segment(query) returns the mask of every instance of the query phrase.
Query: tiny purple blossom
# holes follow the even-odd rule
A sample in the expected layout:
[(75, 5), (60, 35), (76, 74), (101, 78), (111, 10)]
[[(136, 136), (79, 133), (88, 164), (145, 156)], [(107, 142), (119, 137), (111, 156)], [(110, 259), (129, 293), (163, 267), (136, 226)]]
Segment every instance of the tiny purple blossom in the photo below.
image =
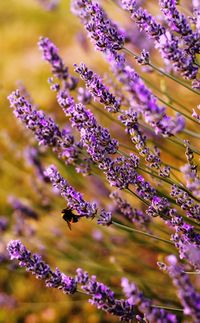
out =
[(64, 86), (69, 89), (72, 90), (76, 88), (78, 82), (77, 78), (76, 78), (69, 74), (68, 70), (59, 54), (58, 48), (56, 47), (54, 43), (47, 38), (41, 37), (38, 43), (39, 49), (42, 51), (43, 55), (43, 59), (49, 62), (52, 68), (52, 73), (59, 79), (64, 82)]
[(46, 169), (45, 175), (48, 176), (54, 188), (58, 189), (58, 192), (59, 190), (61, 196), (64, 197), (67, 202), (68, 207), (73, 210), (76, 210), (79, 216), (82, 217), (91, 218), (95, 216), (97, 212), (96, 204), (95, 203), (91, 203), (84, 201), (82, 195), (78, 192), (71, 186), (69, 184), (60, 174), (57, 169), (53, 164)]
[(84, 64), (80, 64), (79, 66), (75, 65), (75, 70), (85, 82), (87, 87), (87, 88), (94, 98), (96, 100), (103, 104), (105, 108), (109, 112), (115, 113), (119, 111), (121, 102), (121, 100), (115, 97), (103, 83), (100, 77), (95, 73), (91, 70), (87, 68), (88, 67)]
[(60, 273), (58, 269), (54, 272), (50, 269), (49, 265), (45, 263), (42, 259), (40, 255), (36, 254), (31, 254), (31, 252), (22, 244), (20, 240), (11, 240), (8, 244), (7, 248), (10, 256), (11, 260), (15, 259), (19, 261), (19, 265), (26, 268), (26, 270), (36, 276), (37, 279), (45, 280), (46, 287), (52, 287), (60, 289), (66, 294), (72, 294), (76, 292), (77, 285), (76, 280), (61, 273)]

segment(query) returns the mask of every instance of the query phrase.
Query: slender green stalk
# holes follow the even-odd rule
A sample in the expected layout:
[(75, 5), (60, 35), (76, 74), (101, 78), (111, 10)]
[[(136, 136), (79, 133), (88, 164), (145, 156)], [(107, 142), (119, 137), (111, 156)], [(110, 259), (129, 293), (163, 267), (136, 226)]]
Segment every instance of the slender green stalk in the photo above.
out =
[(192, 92), (198, 95), (200, 95), (200, 93), (193, 89), (191, 87), (179, 80), (175, 77), (169, 74), (158, 68), (158, 67), (151, 63), (147, 64), (159, 73), (167, 77), (181, 85)]
[(155, 308), (166, 309), (164, 310), (174, 311), (183, 312), (184, 310), (183, 309), (170, 307), (159, 305), (152, 305), (151, 307)]
[[(181, 112), (176, 108), (169, 103), (168, 103), (162, 99), (155, 95), (154, 95), (158, 100), (169, 107), (173, 110), (177, 112), (182, 115), (189, 120), (194, 122), (198, 124), (199, 126), (199, 122), (195, 119), (189, 116), (183, 112)], [(198, 138), (200, 138), (199, 136)]]
[(129, 188), (125, 189), (126, 193), (127, 191), (132, 197), (132, 195), (141, 200), (141, 202), (142, 202), (147, 206), (151, 205), (141, 197), (138, 195), (133, 191)]
[[(162, 90), (153, 84), (151, 84), (153, 83), (142, 76), (141, 77), (142, 79), (154, 89), (163, 95), (167, 96), (169, 100), (173, 102), (189, 113), (191, 113), (191, 110), (187, 108), (175, 99), (171, 97), (168, 93), (163, 92)], [(166, 100), (165, 103), (166, 104), (167, 104)]]
[(160, 237), (158, 237), (149, 233), (134, 229), (125, 225), (123, 225), (117, 222), (113, 221), (112, 224), (117, 227), (124, 231), (132, 232), (134, 233), (143, 235), (156, 240), (161, 241), (168, 244), (173, 245), (173, 243), (171, 241), (164, 239)]
[[(161, 164), (165, 166), (170, 166), (170, 168), (175, 170), (179, 172), (181, 172), (180, 169), (179, 169), (174, 166), (170, 164), (165, 163), (161, 161)], [(121, 143), (120, 142), (120, 146), (124, 148), (129, 150), (133, 150), (134, 152), (138, 152), (138, 151), (133, 149), (133, 148)], [(147, 167), (146, 164), (145, 166)]]
[[(181, 85), (192, 92), (196, 94), (200, 95), (200, 93), (193, 89), (191, 87), (179, 80), (175, 77), (165, 72), (164, 71), (153, 64), (149, 62), (149, 63), (145, 65), (147, 65), (154, 69), (154, 70), (160, 74), (161, 74), (167, 77)], [(132, 56), (136, 59), (138, 58), (138, 55), (134, 54), (133, 52), (128, 49), (124, 47), (123, 46), (123, 50)]]
[(199, 275), (200, 273), (200, 271), (192, 272), (188, 271), (184, 271), (184, 273), (191, 275)]
[[(200, 139), (200, 134), (198, 134), (190, 130), (187, 129), (183, 129), (185, 130), (182, 130), (182, 132), (192, 136), (196, 138)], [(199, 125), (199, 122), (198, 123)]]
[[(179, 136), (174, 136), (173, 138), (174, 142), (185, 148), (186, 146), (182, 138), (178, 137)], [(189, 145), (190, 147), (193, 151), (194, 152), (199, 155), (200, 155), (200, 151), (193, 146), (194, 145)], [(171, 138), (172, 140), (172, 137)]]
[(97, 106), (92, 103), (90, 103), (91, 106), (96, 109), (106, 117), (119, 125), (122, 126), (121, 122), (118, 120), (112, 117), (110, 114), (103, 110), (104, 109)]

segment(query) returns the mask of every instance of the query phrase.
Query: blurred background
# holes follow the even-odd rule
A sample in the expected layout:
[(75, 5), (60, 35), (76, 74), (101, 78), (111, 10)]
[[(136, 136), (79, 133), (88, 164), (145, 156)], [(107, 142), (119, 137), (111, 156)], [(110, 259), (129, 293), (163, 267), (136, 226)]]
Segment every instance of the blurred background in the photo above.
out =
[[(110, 228), (98, 227), (95, 221), (81, 220), (80, 224), (74, 224), (71, 232), (62, 218), (61, 211), (66, 205), (65, 201), (52, 192), (51, 185), (38, 178), (27, 157), (27, 150), (37, 146), (32, 134), (21, 125), (12, 114), (7, 97), (14, 89), (25, 86), (35, 104), (53, 117), (62, 128), (67, 122), (63, 113), (56, 103), (55, 93), (50, 90), (47, 80), (51, 75), (50, 68), (43, 60), (37, 45), (40, 36), (48, 37), (55, 43), (71, 73), (73, 73), (73, 64), (83, 62), (109, 80), (107, 75), (109, 69), (101, 54), (94, 51), (77, 18), (70, 13), (70, 0), (62, 0), (54, 10), (46, 11), (39, 0), (0, 0), (0, 69), (1, 73), (0, 86), (1, 107), (0, 112), (0, 218), (5, 220), (4, 228), (0, 232), (0, 322), (16, 323), (65, 322), (77, 323), (118, 322), (115, 318), (97, 310), (87, 302), (87, 296), (77, 294), (70, 296), (65, 295), (57, 290), (45, 288), (43, 283), (9, 262), (5, 248), (7, 240), (19, 238), (31, 251), (40, 252), (53, 269), (58, 268), (67, 274), (74, 275), (76, 268), (80, 267), (97, 276), (98, 280), (108, 284), (116, 293), (119, 298), (123, 297), (120, 287), (120, 277), (127, 277), (136, 282), (148, 297), (154, 298), (157, 304), (167, 304), (175, 307), (180, 306), (174, 292), (171, 282), (167, 276), (159, 272), (156, 265), (157, 260), (162, 261), (164, 256), (170, 252), (169, 247), (149, 240)], [(91, 176), (87, 178), (77, 175), (73, 167), (67, 167), (54, 156), (52, 152), (40, 149), (38, 153), (44, 167), (52, 163), (56, 164), (64, 177), (79, 190), (83, 193), (86, 200), (95, 201), (100, 205), (112, 209), (109, 197), (110, 189), (102, 177)], [(138, 52), (144, 47), (150, 51), (156, 62), (160, 58), (154, 52), (154, 46), (131, 23), (113, 2), (101, 1), (111, 17), (118, 21), (130, 31), (130, 45)], [(181, 88), (176, 87), (177, 98), (184, 99), (184, 103), (191, 108), (197, 105), (196, 99)], [(16, 198), (36, 212), (29, 217), (16, 211), (13, 205)], [(174, 89), (174, 84), (154, 75), (148, 73), (147, 77), (161, 87), (167, 88), (169, 92)], [(97, 118), (117, 136), (119, 129), (115, 124), (95, 111)], [(153, 233), (162, 233), (165, 238), (169, 232), (156, 219)], [(154, 0), (143, 3), (156, 14), (158, 19), (162, 19)], [(126, 196), (127, 200), (142, 208), (139, 202)], [(164, 153), (166, 161), (174, 160), (170, 153)], [(127, 136), (122, 133), (119, 140), (128, 142)], [(177, 167), (182, 162), (176, 160)], [(170, 286), (166, 291), (165, 286)]]

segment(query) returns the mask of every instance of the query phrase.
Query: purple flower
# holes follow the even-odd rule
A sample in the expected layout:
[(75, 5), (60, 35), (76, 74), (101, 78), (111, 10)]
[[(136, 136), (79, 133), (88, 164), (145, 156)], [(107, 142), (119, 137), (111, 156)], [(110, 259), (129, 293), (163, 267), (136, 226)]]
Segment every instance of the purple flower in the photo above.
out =
[(175, 256), (172, 255), (167, 257), (167, 260), (169, 264), (169, 266), (165, 266), (164, 270), (165, 269), (166, 269), (173, 282), (173, 283), (178, 290), (178, 296), (182, 305), (183, 305), (184, 309), (184, 314), (191, 316), (194, 322), (196, 323), (200, 321), (200, 294), (195, 290), (190, 281), (188, 276), (184, 271), (182, 267), (177, 262), (177, 260)]
[(68, 207), (73, 210), (77, 211), (77, 212), (80, 218), (81, 217), (91, 218), (95, 216), (97, 212), (96, 204), (95, 203), (91, 203), (84, 201), (82, 195), (78, 192), (71, 186), (69, 184), (60, 174), (57, 169), (54, 165), (50, 165), (47, 169), (45, 173), (50, 179), (51, 182), (54, 187), (55, 188), (59, 191), (61, 196), (64, 197), (67, 202)]
[(176, 1), (174, 0), (160, 0), (160, 6), (165, 18), (167, 21), (170, 28), (181, 36), (185, 43), (189, 52), (193, 54), (198, 53), (200, 53), (200, 34), (197, 32), (192, 30), (192, 29), (184, 14), (179, 12), (176, 7)]
[(87, 87), (87, 88), (94, 98), (96, 100), (103, 104), (106, 110), (113, 113), (118, 112), (120, 108), (121, 100), (115, 97), (103, 83), (99, 76), (91, 70), (87, 68), (85, 64), (80, 64), (79, 66), (75, 65), (75, 70), (85, 82)]
[(82, 87), (79, 87), (78, 89), (78, 93), (77, 98), (79, 102), (85, 105), (90, 104), (92, 100), (92, 96), (89, 91)]
[(99, 165), (99, 168), (103, 169), (109, 182), (111, 186), (114, 186), (121, 189), (127, 188), (131, 184), (135, 184), (136, 182), (137, 174), (136, 170), (139, 164), (139, 159), (136, 155), (132, 154), (131, 153), (129, 157), (120, 156), (115, 159), (116, 160), (106, 159)]
[(32, 208), (27, 205), (23, 203), (18, 199), (13, 196), (9, 196), (8, 201), (11, 206), (16, 213), (21, 216), (31, 218), (35, 220), (38, 220), (38, 215)]
[(136, 58), (137, 62), (141, 65), (148, 65), (150, 60), (150, 55), (148, 51), (147, 53), (147, 51), (143, 49), (140, 55), (141, 56), (139, 56)]
[(108, 226), (112, 224), (112, 213), (110, 212), (108, 212), (103, 209), (102, 209), (100, 213), (99, 217), (97, 221), (97, 223), (101, 225)]
[(8, 227), (8, 219), (6, 217), (2, 216), (0, 216), (0, 233), (1, 233), (7, 229)]
[(109, 313), (115, 315), (119, 317), (121, 321), (127, 322), (131, 322), (134, 318), (136, 313), (133, 305), (130, 305), (128, 301), (122, 299), (122, 300), (115, 299), (115, 295), (113, 291), (110, 290), (110, 288), (96, 280), (96, 276), (89, 277), (88, 273), (79, 268), (77, 271), (76, 279), (78, 283), (82, 284), (81, 288), (90, 296), (89, 302), (97, 307), (97, 308)]
[(39, 150), (33, 147), (28, 147), (25, 151), (25, 155), (26, 159), (30, 165), (34, 167), (36, 173), (38, 178), (43, 181), (47, 183), (49, 183), (49, 178), (44, 175), (44, 169), (42, 164), (40, 160), (40, 155)]
[(110, 196), (114, 201), (116, 205), (116, 211), (118, 212), (129, 221), (134, 224), (137, 225), (141, 226), (146, 225), (150, 222), (150, 217), (146, 214), (142, 212), (142, 211), (132, 207), (126, 200), (121, 197), (117, 191), (115, 191), (111, 193)]
[(39, 144), (44, 146), (51, 147), (58, 155), (58, 157), (64, 159), (66, 164), (74, 163), (77, 159), (80, 152), (80, 144), (75, 142), (74, 138), (71, 134), (68, 129), (64, 129), (61, 131), (57, 125), (51, 117), (47, 116), (44, 112), (40, 110), (36, 110), (24, 97), (19, 94), (21, 93), (17, 90), (8, 97), (12, 109), (13, 107), (15, 116), (25, 124), (27, 128), (31, 130), (34, 134)]
[(174, 323), (178, 322), (176, 316), (172, 314), (167, 312), (163, 309), (155, 308), (152, 307), (152, 301), (144, 296), (143, 294), (137, 287), (134, 283), (130, 283), (127, 278), (122, 278), (121, 284), (123, 289), (123, 291), (129, 303), (137, 307), (141, 314), (139, 315), (143, 314), (143, 320), (150, 322), (169, 323)]
[(95, 3), (91, 0), (73, 0), (71, 8), (74, 14), (79, 15), (91, 39), (94, 44), (96, 49), (104, 52), (111, 51), (115, 51), (123, 48), (124, 42), (124, 32), (115, 24), (110, 20), (103, 9), (98, 5), (100, 4)]
[(161, 162), (160, 157), (160, 153), (158, 149), (159, 148), (155, 148), (155, 152), (150, 151), (150, 149), (147, 145), (146, 138), (147, 137), (143, 134), (138, 122), (138, 114), (139, 113), (135, 112), (135, 109), (131, 107), (127, 110), (122, 110), (120, 114), (119, 119), (125, 126), (126, 127), (126, 131), (130, 136), (131, 140), (134, 144), (136, 148), (139, 152), (141, 156), (145, 157), (145, 159), (149, 164), (150, 162), (150, 167), (157, 168), (159, 168)]
[[(178, 71), (180, 71), (183, 76), (187, 79), (195, 79), (198, 72), (198, 66), (194, 62), (194, 57), (184, 49), (179, 47), (179, 38), (171, 33), (171, 32), (164, 27), (157, 23), (155, 19), (143, 8), (139, 7), (138, 9), (134, 10), (129, 10), (132, 14), (131, 19), (135, 20), (140, 29), (146, 32), (149, 37), (154, 39), (156, 46), (159, 50), (163, 58), (168, 62), (172, 62), (174, 67)], [(196, 40), (199, 37), (195, 36)]]
[(186, 182), (186, 186), (192, 193), (194, 197), (200, 198), (200, 178), (197, 172), (197, 168), (195, 164), (192, 165), (188, 164), (183, 165), (180, 169), (182, 173), (185, 178)]
[(38, 43), (39, 47), (43, 54), (43, 59), (49, 62), (52, 68), (52, 73), (59, 79), (64, 82), (65, 88), (72, 90), (76, 88), (78, 82), (77, 78), (76, 78), (72, 76), (68, 73), (68, 69), (65, 65), (62, 59), (59, 55), (58, 49), (53, 42), (52, 42), (47, 38), (41, 37)]
[[(181, 131), (185, 127), (184, 118), (180, 117), (175, 118), (167, 117), (165, 113), (165, 108), (157, 105), (156, 99), (153, 95), (150, 90), (148, 90), (139, 76), (132, 67), (131, 67), (126, 63), (123, 55), (119, 55), (116, 50), (121, 48), (119, 47), (114, 48), (110, 45), (105, 43), (102, 47), (99, 47), (99, 34), (98, 37), (92, 37), (97, 49), (103, 51), (106, 55), (107, 59), (111, 65), (115, 74), (121, 83), (125, 84), (125, 88), (130, 93), (137, 104), (139, 112), (144, 116), (146, 122), (150, 124), (155, 129), (156, 133), (160, 133), (165, 136), (169, 136)], [(106, 18), (106, 14), (102, 8), (97, 5), (94, 10), (91, 10), (92, 6), (92, 1), (90, 0), (88, 6), (84, 0), (74, 0), (72, 3), (72, 9), (75, 14), (79, 16), (85, 26), (89, 25), (88, 21), (95, 21), (94, 33), (96, 35), (99, 25), (105, 32), (105, 30), (102, 24), (102, 16)], [(119, 32), (117, 28), (113, 23), (114, 35)], [(107, 22), (108, 26), (111, 23), (109, 19)], [(89, 30), (89, 34), (91, 37), (91, 31)], [(112, 38), (108, 41), (110, 43)]]
[(76, 292), (77, 285), (76, 280), (61, 273), (57, 268), (54, 273), (50, 268), (42, 259), (40, 255), (35, 254), (31, 254), (31, 252), (18, 240), (11, 240), (8, 244), (7, 248), (11, 259), (15, 259), (19, 260), (19, 264), (21, 267), (25, 267), (28, 272), (30, 272), (34, 275), (39, 279), (44, 280), (47, 287), (52, 287), (60, 289), (66, 294), (72, 294)]
[(124, 85), (124, 89), (129, 92), (134, 103), (135, 107), (130, 109), (129, 113), (136, 112), (142, 115), (146, 123), (150, 124), (155, 130), (156, 134), (161, 134), (166, 137), (171, 136), (181, 131), (185, 126), (185, 119), (181, 116), (173, 117), (168, 117), (165, 112), (165, 107), (161, 107), (158, 105), (155, 97), (152, 93), (145, 85), (143, 81), (130, 65), (127, 64), (123, 55), (121, 54), (113, 54), (107, 55), (107, 59), (108, 59), (114, 73), (120, 82)]
[(75, 127), (80, 131), (81, 141), (84, 147), (86, 147), (88, 153), (91, 157), (94, 162), (99, 162), (103, 160), (108, 156), (117, 152), (118, 146), (118, 141), (111, 138), (110, 134), (108, 129), (104, 128), (98, 124), (96, 119), (90, 110), (88, 110), (81, 104), (76, 104), (71, 96), (65, 91), (61, 91), (58, 96), (58, 102), (63, 109), (66, 115), (69, 116), (73, 127)]
[[(77, 290), (77, 284), (80, 284), (83, 291), (90, 296), (89, 302), (94, 305), (99, 309), (119, 317), (121, 321), (130, 322), (134, 319), (140, 317), (142, 319), (146, 317), (152, 322), (159, 318), (161, 322), (172, 323), (176, 322), (175, 316), (167, 313), (161, 309), (155, 309), (151, 307), (151, 302), (143, 297), (140, 291), (137, 303), (130, 300), (134, 297), (133, 288), (128, 286), (126, 281), (124, 281), (123, 285), (125, 293), (128, 299), (126, 300), (122, 299), (120, 300), (115, 298), (114, 292), (107, 286), (102, 283), (97, 281), (96, 276), (90, 276), (80, 268), (77, 269), (75, 278), (67, 276), (57, 268), (54, 273), (47, 264), (43, 261), (39, 255), (33, 254), (18, 240), (13, 240), (8, 243), (7, 248), (11, 259), (16, 259), (19, 261), (19, 265), (26, 268), (30, 272), (36, 276), (36, 278), (44, 280), (47, 287), (51, 287), (59, 289), (68, 294), (74, 294)], [(165, 319), (165, 321), (161, 321), (161, 319)]]
[(185, 211), (187, 216), (194, 219), (198, 221), (200, 221), (200, 205), (196, 203), (195, 202), (189, 195), (188, 193), (179, 188), (175, 185), (172, 186), (171, 196), (174, 197), (175, 197), (177, 205), (178, 205)]
[(14, 91), (8, 98), (10, 102), (10, 105), (14, 112), (15, 116), (23, 122), (26, 126), (26, 127), (34, 132), (35, 136), (38, 141), (40, 145), (49, 146), (55, 147), (60, 145), (61, 137), (61, 133), (58, 127), (55, 123), (52, 118), (46, 116), (43, 111), (34, 109), (31, 104), (22, 96), (20, 94), (19, 90)]

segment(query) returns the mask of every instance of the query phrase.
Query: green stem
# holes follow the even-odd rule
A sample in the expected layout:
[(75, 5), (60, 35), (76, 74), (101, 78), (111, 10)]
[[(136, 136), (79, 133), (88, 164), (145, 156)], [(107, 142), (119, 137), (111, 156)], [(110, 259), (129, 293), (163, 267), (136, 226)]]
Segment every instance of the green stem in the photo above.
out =
[(135, 196), (136, 198), (140, 199), (141, 203), (142, 202), (147, 206), (151, 205), (143, 199), (143, 198), (138, 195), (133, 191), (131, 189), (128, 188), (124, 190), (126, 191), (130, 194)]
[(199, 275), (200, 273), (200, 271), (192, 272), (184, 271), (185, 274), (194, 275)]
[(90, 103), (91, 106), (96, 109), (105, 116), (109, 119), (121, 126), (122, 126), (121, 122), (119, 120), (115, 119), (111, 116), (109, 116), (111, 115), (99, 107), (95, 105), (92, 103)]
[[(165, 72), (153, 64), (149, 62), (147, 65), (151, 67), (160, 74), (164, 75), (165, 76), (178, 83), (192, 92), (196, 94), (200, 95), (200, 93), (193, 89), (191, 87), (184, 83), (179, 80), (173, 76)], [(123, 50), (132, 56), (136, 59), (138, 58), (138, 55), (134, 54), (133, 52), (128, 49), (124, 47), (123, 46)]]
[[(169, 99), (171, 101), (178, 105), (183, 109), (189, 113), (191, 113), (191, 110), (187, 108), (175, 99), (170, 96), (169, 94), (164, 92), (153, 84), (151, 83), (153, 82), (151, 82), (142, 76), (141, 77), (142, 79), (154, 89), (163, 95), (167, 96)], [(167, 104), (167, 103), (168, 102), (164, 103)]]
[(161, 241), (168, 244), (172, 245), (174, 244), (170, 241), (153, 235), (146, 232), (145, 232), (138, 230), (132, 228), (121, 224), (117, 222), (113, 221), (112, 224), (124, 231), (136, 233), (136, 234), (140, 234), (151, 238), (156, 240)]
[[(182, 138), (178, 137), (179, 136), (174, 136), (175, 142), (181, 146), (185, 148), (186, 146)], [(193, 146), (194, 145), (189, 145), (190, 147), (193, 151), (194, 152), (199, 155), (200, 155), (200, 151)]]
[[(161, 164), (165, 166), (170, 166), (170, 168), (175, 170), (179, 172), (181, 172), (180, 169), (179, 169), (174, 166), (170, 164), (165, 163), (161, 161)], [(130, 147), (124, 144), (120, 143), (120, 146), (126, 149), (131, 150), (135, 152), (137, 152), (137, 151)], [(145, 167), (147, 167), (146, 165)]]
[[(176, 108), (169, 103), (168, 103), (162, 99), (155, 95), (154, 95), (158, 100), (169, 107), (173, 110), (184, 116), (185, 118), (189, 119), (189, 120), (194, 122), (198, 124), (199, 126), (199, 122), (195, 119), (189, 116), (183, 112), (181, 112)], [(198, 138), (200, 138), (199, 136)]]
[(200, 93), (193, 89), (189, 86), (176, 78), (169, 74), (163, 71), (153, 64), (151, 63), (147, 64), (159, 73), (167, 77), (181, 85), (192, 92), (196, 94), (200, 95)]
[(196, 138), (200, 139), (200, 134), (198, 134), (194, 132), (187, 129), (183, 129), (185, 130), (182, 130), (182, 132), (192, 136)]
[(183, 309), (176, 308), (163, 306), (161, 305), (162, 306), (156, 305), (152, 305), (151, 307), (155, 308), (166, 309), (164, 310), (174, 311), (183, 312)]

